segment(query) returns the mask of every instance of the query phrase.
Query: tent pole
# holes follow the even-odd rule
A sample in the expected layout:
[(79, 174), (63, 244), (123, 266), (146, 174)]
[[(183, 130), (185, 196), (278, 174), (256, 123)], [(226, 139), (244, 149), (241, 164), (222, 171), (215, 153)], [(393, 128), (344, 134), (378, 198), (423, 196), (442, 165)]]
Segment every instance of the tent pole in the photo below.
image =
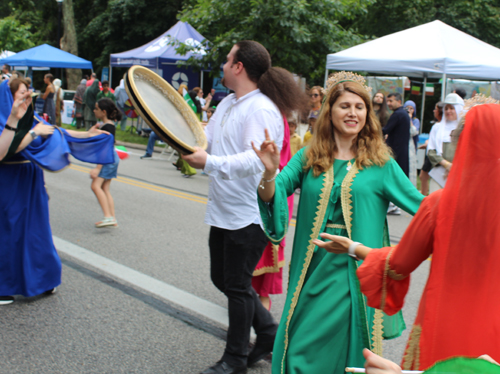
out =
[(327, 67), (325, 71), (324, 86), (322, 86), (326, 89), (327, 82), (328, 78), (329, 69)]
[(442, 79), (442, 88), (441, 101), (444, 102), (446, 94), (446, 73), (444, 73)]
[(111, 88), (113, 86), (112, 81), (112, 66), (110, 62), (109, 69), (110, 69), (109, 72), (109, 84)]
[(424, 76), (424, 78), (422, 94), (423, 95), (422, 100), (421, 113), (420, 126), (419, 133), (421, 134), (423, 130), (424, 113), (425, 101), (426, 92), (427, 76)]
[(201, 82), (200, 86), (202, 89), (203, 91), (204, 77), (204, 72), (205, 71), (201, 70)]

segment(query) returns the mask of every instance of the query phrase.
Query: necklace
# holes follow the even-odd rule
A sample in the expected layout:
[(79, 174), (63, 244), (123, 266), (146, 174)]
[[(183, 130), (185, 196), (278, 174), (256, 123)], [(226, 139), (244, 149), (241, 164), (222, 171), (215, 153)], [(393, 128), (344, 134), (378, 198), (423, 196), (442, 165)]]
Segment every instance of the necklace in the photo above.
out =
[(349, 159), (346, 169), (348, 171), (351, 169), (352, 165), (351, 161)]

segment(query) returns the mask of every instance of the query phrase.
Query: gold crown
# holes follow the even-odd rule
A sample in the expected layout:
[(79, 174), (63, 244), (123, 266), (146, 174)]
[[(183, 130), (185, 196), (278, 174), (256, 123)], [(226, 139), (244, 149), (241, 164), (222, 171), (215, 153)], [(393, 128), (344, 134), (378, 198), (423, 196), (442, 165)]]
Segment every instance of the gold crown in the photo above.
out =
[(326, 91), (327, 95), (332, 88), (341, 83), (346, 82), (354, 82), (358, 83), (366, 89), (370, 94), (371, 88), (366, 85), (366, 81), (364, 77), (360, 75), (356, 74), (352, 72), (341, 71), (330, 75), (327, 81), (326, 86)]

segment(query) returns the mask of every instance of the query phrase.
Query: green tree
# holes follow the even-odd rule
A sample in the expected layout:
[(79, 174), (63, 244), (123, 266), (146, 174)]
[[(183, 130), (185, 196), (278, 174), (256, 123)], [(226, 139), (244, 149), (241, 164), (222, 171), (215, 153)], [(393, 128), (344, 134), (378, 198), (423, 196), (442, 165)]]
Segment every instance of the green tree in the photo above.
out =
[(380, 37), (412, 27), (436, 20), (440, 20), (447, 24), (497, 47), (500, 47), (500, 2), (496, 0), (456, 0), (452, 1), (442, 0), (378, 0), (367, 8), (367, 12), (356, 20), (353, 24), (362, 34)]
[[(365, 11), (372, 0), (250, 0), (246, 1), (236, 0), (197, 0), (186, 5), (180, 15), (181, 20), (188, 22), (207, 38), (208, 52), (201, 60), (189, 61), (200, 66), (218, 66), (225, 61), (226, 56), (234, 43), (247, 39), (255, 40), (263, 44), (270, 52), (274, 66), (280, 66), (307, 78), (310, 84), (322, 84), (325, 69), (326, 55), (357, 44), (365, 40), (354, 28), (348, 29), (343, 27)], [(177, 50), (182, 53), (189, 50), (189, 46), (180, 45)]]
[(23, 25), (16, 19), (12, 16), (8, 16), (0, 20), (0, 50), (7, 50), (11, 51), (18, 52), (31, 47), (35, 46), (32, 40), (33, 35), (29, 30), (31, 25)]

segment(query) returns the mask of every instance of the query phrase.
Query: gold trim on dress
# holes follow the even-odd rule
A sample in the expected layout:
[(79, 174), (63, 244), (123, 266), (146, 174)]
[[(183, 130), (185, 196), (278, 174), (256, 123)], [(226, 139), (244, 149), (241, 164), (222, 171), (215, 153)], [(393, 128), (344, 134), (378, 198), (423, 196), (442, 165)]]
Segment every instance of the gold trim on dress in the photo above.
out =
[[(356, 176), (360, 171), (356, 162), (355, 162), (343, 180), (341, 187), (341, 200), (342, 210), (349, 238), (352, 239), (352, 184)], [(372, 339), (373, 343), (372, 351), (382, 356), (383, 322), (383, 313), (379, 310), (375, 309), (373, 324)], [(362, 297), (366, 315), (368, 316), (366, 301), (364, 297)], [(369, 326), (367, 325), (368, 336), (370, 336)]]
[(284, 266), (285, 262), (285, 260), (281, 261), (278, 260), (278, 256), (279, 246), (280, 245), (272, 244), (273, 262), (273, 266), (268, 266), (264, 267), (254, 270), (253, 275), (254, 276), (259, 276), (266, 273), (276, 273)]
[(31, 161), (29, 160), (24, 160), (20, 161), (4, 161), (0, 162), (0, 164), (13, 165), (20, 164), (24, 164), (31, 163)]
[(346, 226), (341, 224), (327, 223), (325, 227), (326, 228), (342, 229), (346, 230), (347, 228)]
[(420, 340), (422, 329), (420, 325), (414, 325), (410, 334), (407, 347), (403, 357), (403, 370), (418, 370), (420, 366)]
[(306, 253), (306, 257), (303, 266), (301, 274), (290, 305), (286, 323), (285, 334), (284, 351), (281, 364), (281, 373), (284, 374), (284, 366), (288, 345), (288, 335), (290, 323), (296, 306), (297, 305), (299, 296), (304, 283), (306, 274), (312, 258), (316, 246), (312, 241), (318, 238), (326, 212), (334, 180), (334, 170), (333, 163), (329, 170), (324, 174), (323, 187), (320, 194), (320, 199), (317, 208), (316, 216), (313, 223), (312, 231)]

